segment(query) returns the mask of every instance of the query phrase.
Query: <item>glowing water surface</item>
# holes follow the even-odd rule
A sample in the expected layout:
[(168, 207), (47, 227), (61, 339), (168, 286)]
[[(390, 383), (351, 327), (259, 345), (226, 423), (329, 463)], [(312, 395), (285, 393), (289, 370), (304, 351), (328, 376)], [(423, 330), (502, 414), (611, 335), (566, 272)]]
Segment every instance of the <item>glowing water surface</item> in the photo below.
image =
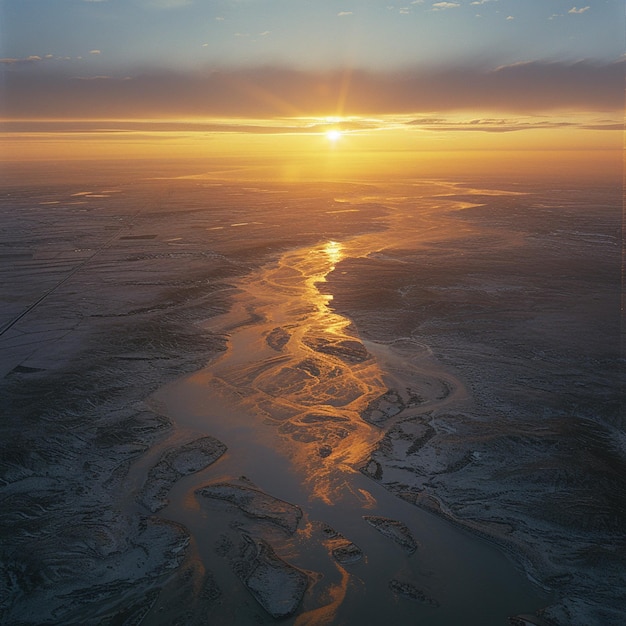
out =
[[(287, 251), (279, 260), (240, 280), (232, 311), (208, 322), (212, 330), (229, 333), (228, 349), (202, 370), (162, 389), (154, 396), (180, 429), (214, 435), (229, 447), (225, 456), (207, 470), (181, 480), (170, 494), (171, 503), (163, 514), (186, 525), (192, 534), (199, 558), (214, 574), (226, 597), (214, 618), (216, 623), (248, 624), (252, 618), (248, 593), (213, 549), (217, 535), (229, 525), (229, 512), (204, 507), (194, 496), (194, 490), (207, 483), (232, 480), (244, 475), (265, 492), (301, 507), (305, 514), (294, 537), (273, 544), (279, 554), (295, 566), (317, 573), (298, 614), (280, 623), (307, 624), (380, 624), (390, 620), (396, 624), (463, 625), (508, 624), (507, 616), (534, 611), (546, 602), (499, 549), (465, 531), (392, 495), (358, 470), (383, 432), (363, 420), (360, 415), (370, 402), (390, 388), (413, 388), (427, 400), (415, 413), (436, 410), (466, 397), (462, 384), (433, 363), (427, 347), (407, 338), (384, 345), (359, 341), (349, 320), (328, 308), (330, 296), (320, 293), (318, 286), (343, 258), (378, 253), (390, 239), (409, 246), (428, 223), (407, 212), (403, 199), (387, 203), (392, 211), (387, 232), (357, 236), (344, 241), (323, 241), (319, 245)], [(363, 549), (364, 559), (342, 567), (315, 534), (315, 522), (325, 522)], [(421, 547), (411, 556), (362, 520), (364, 515), (378, 515), (402, 521), (409, 527)], [(438, 608), (395, 596), (388, 588), (391, 578), (410, 582), (440, 602)], [(437, 386), (443, 381), (452, 393), (438, 400)]]

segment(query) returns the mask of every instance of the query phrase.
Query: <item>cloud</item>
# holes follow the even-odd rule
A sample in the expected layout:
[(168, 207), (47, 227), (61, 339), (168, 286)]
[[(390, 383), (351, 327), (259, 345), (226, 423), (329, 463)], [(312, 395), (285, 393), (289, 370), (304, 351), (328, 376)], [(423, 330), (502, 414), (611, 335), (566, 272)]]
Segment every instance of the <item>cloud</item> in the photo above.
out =
[(586, 124), (581, 127), (588, 130), (600, 130), (617, 131), (624, 132), (625, 128), (624, 123), (614, 122), (603, 122), (605, 123), (590, 124)]
[(591, 111), (623, 111), (623, 78), (626, 67), (626, 60), (609, 63), (578, 62), (569, 64), (556, 62), (528, 62), (494, 68), (471, 66), (407, 69), (395, 72), (376, 72), (360, 70), (309, 71), (270, 66), (245, 69), (224, 68), (220, 70), (196, 72), (152, 71), (121, 78), (112, 77), (87, 80), (70, 76), (62, 66), (40, 66), (40, 61), (32, 61), (27, 69), (13, 60), (3, 60), (10, 70), (4, 72), (5, 95), (0, 102), (0, 116), (5, 118), (114, 119), (229, 117), (267, 118), (337, 114), (364, 115), (400, 114), (416, 115), (423, 112), (475, 111), (524, 114), (563, 110)]
[[(60, 61), (64, 62), (77, 60), (81, 60), (83, 57), (79, 56), (74, 58), (67, 56), (62, 57), (51, 54), (45, 54), (44, 56), (36, 55), (32, 55), (25, 57), (8, 57), (0, 58), (0, 65), (9, 66), (13, 66), (13, 69), (18, 69), (21, 67), (31, 67), (41, 63), (41, 62), (54, 61)], [(101, 54), (101, 50), (91, 50), (88, 54), (97, 55)]]
[(432, 5), (434, 11), (444, 10), (446, 9), (455, 8), (461, 6), (459, 3), (455, 2), (437, 2)]
[(570, 14), (581, 14), (589, 10), (591, 6), (587, 6), (580, 8), (578, 8), (574, 6), (567, 12)]
[(118, 135), (131, 134), (136, 140), (138, 132), (154, 138), (151, 134), (156, 132), (179, 133), (183, 134), (199, 132), (208, 133), (246, 133), (259, 135), (274, 134), (321, 134), (332, 128), (345, 132), (375, 130), (401, 126), (418, 131), (441, 132), (472, 132), (505, 133), (535, 130), (581, 129), (585, 130), (623, 132), (624, 125), (614, 120), (578, 121), (557, 121), (550, 119), (520, 118), (477, 118), (466, 120), (443, 117), (420, 117), (411, 119), (392, 117), (373, 119), (351, 119), (331, 123), (315, 118), (280, 118), (270, 121), (243, 120), (239, 121), (211, 120), (180, 121), (176, 120), (24, 120), (2, 120), (2, 132), (48, 132), (114, 134)]
[(515, 18), (515, 17), (510, 15), (505, 18), (508, 21), (514, 20)]
[(110, 80), (114, 80), (111, 76), (105, 75), (98, 75), (94, 76), (80, 76), (74, 77), (74, 80), (89, 81), (97, 81)]
[(193, 4), (193, 0), (139, 0), (139, 4), (145, 8), (154, 9), (174, 9), (186, 6)]
[(476, 0), (469, 3), (472, 5), (482, 5), (491, 2), (497, 1), (499, 0)]
[(442, 117), (435, 118), (429, 117), (411, 119), (405, 125), (425, 130), (447, 132), (451, 131), (501, 133), (517, 132), (527, 130), (581, 129), (590, 130), (615, 131), (623, 131), (625, 124), (610, 120), (603, 120), (595, 123), (566, 121), (549, 119), (540, 120), (536, 119), (500, 118), (481, 118), (461, 121)]
[(545, 120), (537, 121), (521, 121), (517, 119), (503, 118), (484, 118), (474, 119), (467, 121), (449, 120), (445, 118), (417, 118), (407, 122), (407, 125), (422, 128), (426, 130), (437, 131), (461, 131), (482, 132), (499, 133), (520, 131), (524, 130), (553, 129), (580, 126), (573, 122)]
[[(39, 62), (44, 59), (40, 56), (36, 55), (32, 55), (27, 57), (19, 58), (10, 57), (0, 58), (0, 64), (5, 65), (27, 65)], [(44, 58), (49, 58), (49, 55)]]
[(351, 11), (341, 11), (336, 15), (340, 17), (353, 15), (353, 12)]
[[(389, 122), (382, 120), (344, 120), (340, 122), (330, 122), (322, 121), (318, 118), (300, 118), (296, 119), (279, 119), (269, 122), (250, 120), (234, 121), (214, 120), (202, 121), (150, 120), (146, 121), (138, 120), (18, 120), (2, 121), (1, 127), (3, 132), (54, 132), (77, 133), (89, 132), (103, 134), (110, 134), (166, 132), (244, 133), (257, 134), (291, 134), (295, 132), (302, 134), (318, 134), (327, 132), (331, 128), (345, 132), (378, 129), (387, 127)], [(393, 123), (397, 128), (398, 121)]]

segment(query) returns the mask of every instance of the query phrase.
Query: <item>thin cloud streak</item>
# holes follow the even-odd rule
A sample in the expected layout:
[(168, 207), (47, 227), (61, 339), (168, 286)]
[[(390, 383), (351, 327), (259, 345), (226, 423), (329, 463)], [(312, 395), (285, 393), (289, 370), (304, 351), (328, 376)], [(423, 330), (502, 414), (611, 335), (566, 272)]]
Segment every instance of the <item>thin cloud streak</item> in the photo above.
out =
[(586, 6), (581, 8), (573, 7), (567, 12), (570, 14), (580, 14), (584, 13), (590, 9), (592, 7), (588, 6)]
[(581, 129), (609, 131), (623, 130), (624, 126), (612, 120), (592, 124), (567, 121), (539, 120), (530, 121), (514, 119), (496, 119), (492, 118), (474, 119), (467, 121), (457, 121), (444, 118), (418, 118), (407, 122), (407, 125), (429, 131), (460, 131), (498, 133), (504, 133), (529, 130)]
[(146, 121), (136, 120), (115, 121), (107, 120), (79, 120), (57, 121), (44, 120), (26, 121), (0, 121), (0, 132), (15, 133), (52, 133), (81, 134), (85, 133), (104, 134), (169, 133), (244, 133), (261, 135), (272, 134), (322, 134), (332, 129), (344, 132), (379, 130), (384, 128), (401, 126), (405, 122), (396, 120), (342, 120), (338, 122), (323, 121), (319, 119), (300, 118), (298, 119), (288, 118), (269, 121), (259, 120), (218, 120), (185, 122), (169, 120)]
[(459, 3), (455, 2), (437, 2), (432, 5), (434, 11), (449, 9), (453, 8), (457, 8), (461, 6)]
[(295, 134), (324, 134), (329, 130), (337, 130), (343, 133), (359, 133), (402, 128), (416, 131), (453, 132), (464, 131), (471, 132), (504, 133), (532, 130), (578, 129), (600, 131), (624, 131), (624, 125), (615, 120), (573, 121), (538, 119), (534, 116), (525, 119), (511, 118), (474, 118), (462, 121), (454, 117), (421, 117), (408, 119), (394, 115), (375, 118), (342, 118), (330, 122), (319, 118), (280, 118), (272, 120), (211, 120), (205, 121), (143, 120), (28, 120), (0, 121), (0, 133), (33, 133), (39, 135), (60, 133), (73, 134), (124, 135), (176, 133), (183, 135), (194, 133), (244, 133), (258, 135)]
[(583, 111), (618, 111), (623, 109), (624, 100), (623, 81), (626, 59), (609, 63), (580, 62), (571, 64), (552, 62), (529, 62), (489, 69), (473, 67), (454, 67), (432, 70), (417, 69), (386, 73), (352, 70), (346, 84), (346, 70), (317, 72), (275, 67), (264, 67), (253, 69), (227, 69), (192, 73), (155, 71), (121, 77), (78, 77), (61, 73), (38, 72), (35, 64), (7, 64), (4, 74), (5, 96), (0, 99), (0, 115), (6, 119), (127, 119), (205, 117), (238, 117), (267, 118), (340, 114), (352, 115), (413, 114), (430, 111), (498, 111), (518, 114), (560, 110)]

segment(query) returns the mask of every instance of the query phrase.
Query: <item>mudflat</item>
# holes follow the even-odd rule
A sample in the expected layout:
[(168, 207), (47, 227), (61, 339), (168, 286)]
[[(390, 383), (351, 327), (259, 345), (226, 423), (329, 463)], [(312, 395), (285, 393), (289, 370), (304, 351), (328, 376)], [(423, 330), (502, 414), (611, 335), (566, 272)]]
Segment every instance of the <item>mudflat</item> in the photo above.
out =
[(303, 184), (229, 180), (194, 169), (179, 174), (135, 164), (132, 169), (90, 169), (79, 183), (43, 165), (3, 183), (1, 375), (2, 421), (2, 620), (14, 624), (75, 623), (264, 623), (325, 624), (392, 620), (397, 624), (507, 623), (507, 617), (538, 624), (611, 623), (623, 615), (625, 484), (620, 327), (621, 235), (619, 185), (471, 180)]

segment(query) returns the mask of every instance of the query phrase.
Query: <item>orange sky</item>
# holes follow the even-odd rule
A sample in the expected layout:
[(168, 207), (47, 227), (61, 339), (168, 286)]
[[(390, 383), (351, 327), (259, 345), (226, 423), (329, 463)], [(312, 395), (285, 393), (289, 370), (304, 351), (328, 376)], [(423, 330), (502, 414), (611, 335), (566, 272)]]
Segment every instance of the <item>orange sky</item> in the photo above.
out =
[[(22, 122), (5, 125), (5, 132), (0, 135), (2, 161), (150, 158), (154, 159), (193, 158), (211, 165), (214, 171), (252, 177), (266, 177), (290, 180), (315, 179), (385, 178), (397, 176), (449, 175), (462, 170), (466, 173), (500, 171), (516, 175), (529, 169), (540, 173), (563, 169), (616, 176), (621, 167), (623, 133), (619, 124), (603, 115), (565, 112), (546, 116), (522, 116), (459, 114), (435, 117), (396, 116), (337, 118), (307, 118), (263, 120), (226, 120), (78, 122)], [(330, 141), (326, 134), (329, 129), (337, 129), (341, 133), (337, 141)]]
[(622, 153), (617, 144), (622, 134), (609, 131), (523, 131), (515, 133), (420, 132), (401, 129), (355, 134), (344, 134), (335, 142), (330, 142), (324, 134), (256, 135), (241, 133), (206, 134), (202, 133), (140, 133), (106, 134), (78, 133), (17, 134), (2, 138), (3, 151), (12, 161), (61, 159), (115, 159), (142, 158), (180, 160), (193, 158), (196, 162), (189, 172), (206, 173), (217, 178), (251, 179), (270, 179), (288, 181), (317, 180), (381, 180), (468, 175), (499, 175), (517, 179), (526, 175), (559, 176), (566, 174), (597, 179), (615, 179), (620, 177)]

